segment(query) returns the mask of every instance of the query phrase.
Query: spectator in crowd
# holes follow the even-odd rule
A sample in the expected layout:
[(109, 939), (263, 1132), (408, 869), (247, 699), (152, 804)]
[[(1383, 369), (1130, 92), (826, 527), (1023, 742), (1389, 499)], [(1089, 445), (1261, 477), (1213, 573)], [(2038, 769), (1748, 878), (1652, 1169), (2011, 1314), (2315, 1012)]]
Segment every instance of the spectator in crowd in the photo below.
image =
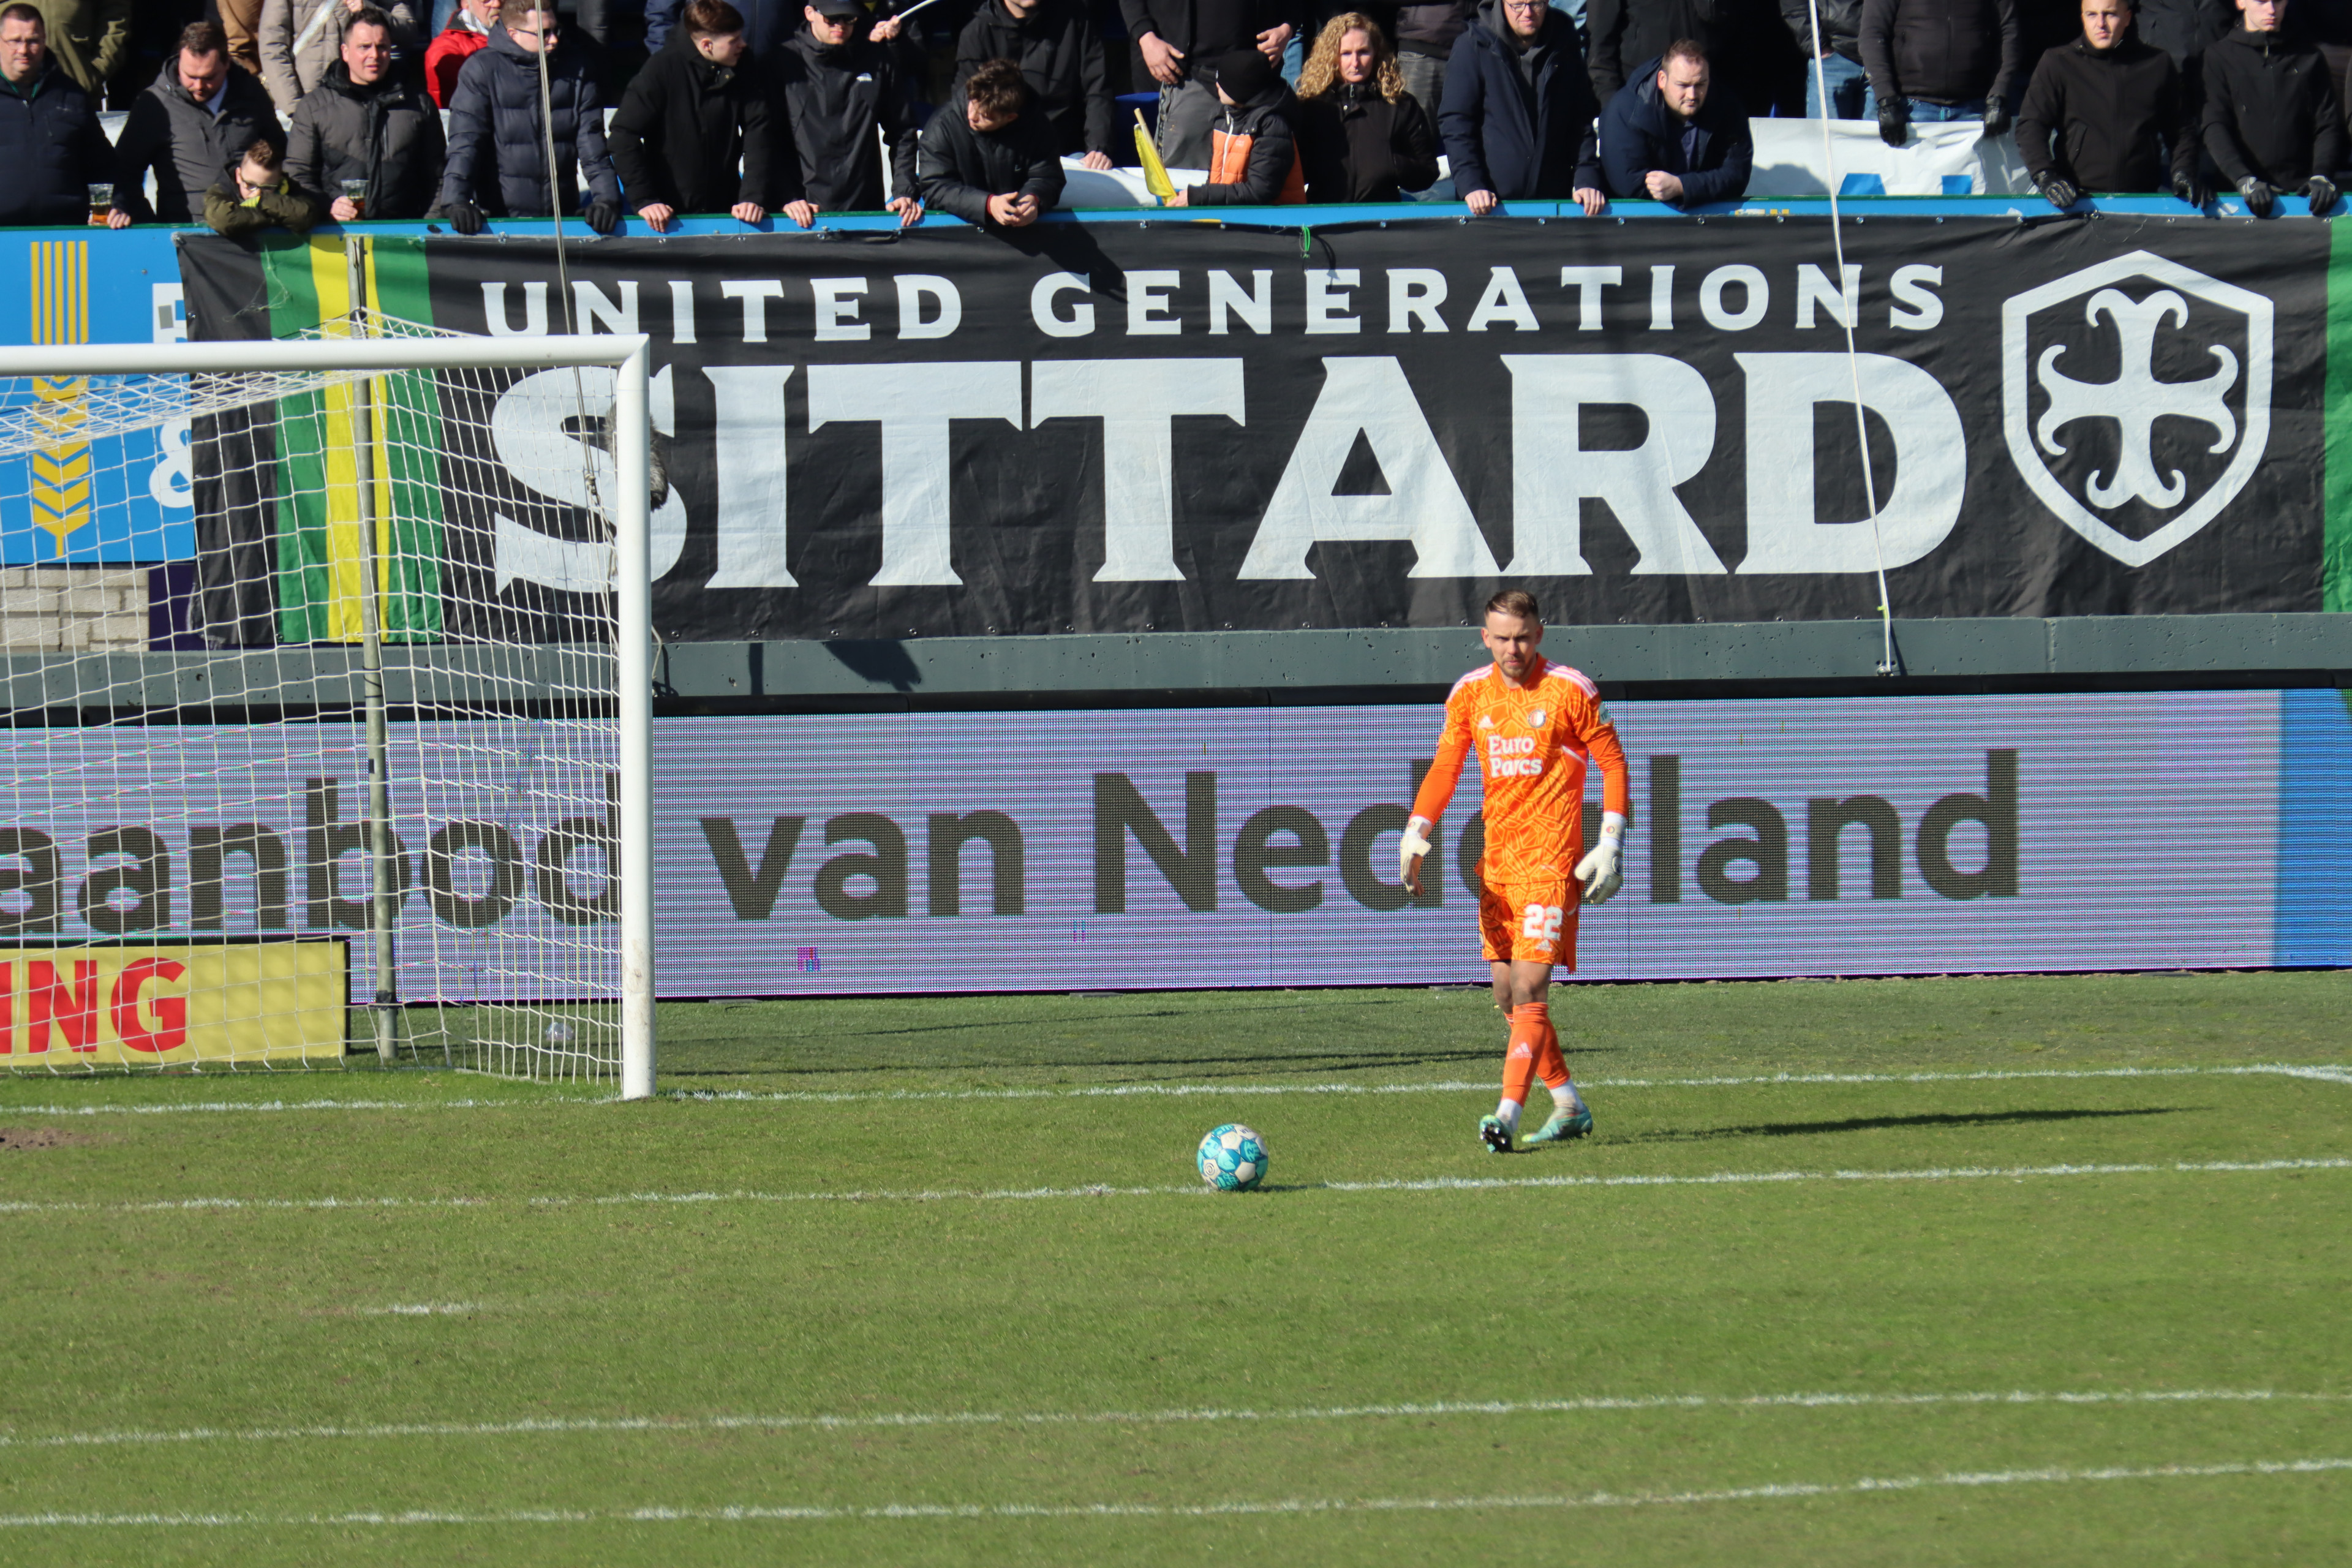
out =
[(628, 202), (656, 232), (665, 232), (677, 215), (727, 212), (741, 222), (757, 226), (772, 207), (782, 211), (803, 228), (810, 227), (816, 209), (802, 195), (797, 159), (779, 146), (770, 97), (750, 58), (742, 14), (728, 0), (690, 0), (664, 48), (632, 79), (608, 131), (612, 155)]
[(1805, 46), (1806, 117), (1847, 120), (1872, 119), (1868, 78), (1862, 64), (1859, 41), (1863, 0), (1818, 0), (1819, 35), (1812, 28), (1813, 7), (1805, 0), (1783, 0), (1782, 17), (1795, 37)]
[(1424, 190), (1437, 179), (1437, 140), (1431, 118), (1405, 86), (1398, 61), (1378, 25), (1362, 13), (1347, 12), (1328, 21), (1302, 68), (1295, 122), (1309, 202), (1395, 202), (1408, 190)]
[(2058, 208), (2071, 207), (2084, 191), (2142, 192), (2169, 189), (2183, 200), (2201, 206), (2207, 196), (2199, 178), (2200, 142), (2179, 70), (2166, 53), (2132, 35), (2133, 12), (2126, 0), (2081, 0), (2082, 37), (2042, 55), (2017, 114), (2017, 142), (2026, 168), (2044, 197)]
[(1790, 29), (1783, 21), (1776, 0), (1592, 0), (1588, 16), (1588, 62), (1596, 102), (1606, 105), (1625, 85), (1641, 80), (1647, 66), (1676, 41), (1695, 40), (1723, 79), (1719, 86), (1760, 114), (1769, 112), (1784, 82), (1793, 82), (1797, 60)]
[(2347, 144), (2343, 120), (2325, 60), (2314, 46), (2292, 40), (2283, 33), (2288, 9), (2285, 0), (2238, 0), (2241, 26), (2208, 48), (2203, 56), (2203, 145), (2222, 175), (2235, 186), (2254, 216), (2268, 216), (2276, 194), (2302, 188), (2315, 215), (2333, 208), (2339, 190), (2331, 176), (2345, 163)]
[(1083, 153), (1086, 168), (1106, 171), (1115, 165), (1110, 152), (1118, 139), (1100, 32), (1082, 0), (983, 0), (958, 38), (955, 86), (962, 89), (982, 63), (1000, 58), (1015, 60), (1030, 92), (1024, 118), (1041, 119), (1052, 131), (1058, 153)]
[(226, 38), (229, 56), (234, 65), (258, 77), (264, 69), (258, 46), (261, 0), (214, 0), (214, 6)]
[(96, 102), (103, 93), (105, 82), (123, 61), (128, 48), (132, 12), (131, 0), (33, 0), (44, 18), (44, 47), (59, 68)]
[(1059, 201), (1065, 183), (1055, 131), (1034, 107), (1021, 65), (1012, 58), (985, 61), (970, 76), (961, 91), (932, 115), (921, 132), (919, 159), (921, 197), (926, 208), (936, 207), (973, 224), (1010, 229), (1028, 226)]
[[(263, 63), (263, 79), (280, 114), (290, 116), (301, 98), (315, 89), (340, 58), (341, 34), (367, 0), (263, 0), (259, 28), (259, 47)], [(390, 22), (394, 58), (414, 58), (420, 41), (417, 19), (407, 0), (395, 0), (380, 7)]]
[(1574, 26), (1567, 17), (1553, 14), (1545, 0), (1481, 0), (1477, 22), (1460, 37), (1449, 64), (1438, 124), (1454, 185), (1474, 215), (1489, 215), (1502, 201), (1574, 198), (1590, 216), (1605, 205), (1594, 125), (1599, 110), (1589, 75), (1581, 67)]
[(110, 180), (113, 152), (100, 129), (90, 96), (63, 72), (45, 48), (45, 22), (37, 7), (19, 0), (0, 7), (0, 165), (11, 170), (11, 178), (0, 184), (0, 226), (79, 225), (89, 221), (88, 185)]
[(1304, 175), (1291, 123), (1297, 104), (1276, 68), (1260, 50), (1244, 47), (1208, 62), (1205, 73), (1213, 81), (1223, 112), (1213, 132), (1207, 182), (1177, 191), (1167, 205), (1268, 205), (1305, 201)]
[(1984, 136), (1999, 136), (2011, 127), (2009, 106), (2024, 75), (2021, 34), (2015, 0), (1864, 0), (1860, 45), (1883, 141), (1895, 147), (1907, 142), (1909, 123), (1981, 118)]
[(446, 26), (429, 44), (425, 53), (425, 74), (427, 89), (436, 107), (447, 109), (454, 97), (457, 77), (466, 59), (488, 43), (491, 31), (500, 20), (501, 0), (461, 0)]
[(1729, 91), (1712, 89), (1709, 62), (1696, 40), (1678, 40), (1611, 100), (1601, 119), (1600, 147), (1610, 195), (1650, 199), (1685, 206), (1737, 200), (1744, 195), (1752, 167), (1753, 146), (1745, 109)]
[[(775, 76), (806, 195), (819, 210), (888, 210), (898, 214), (903, 226), (919, 222), (923, 209), (918, 193), (916, 119), (888, 47), (866, 37), (866, 14), (856, 0), (812, 0), (804, 8), (805, 25), (778, 50)], [(890, 153), (890, 190), (887, 197), (877, 133)]]
[[(590, 184), (583, 217), (597, 234), (612, 234), (621, 216), (620, 187), (606, 149), (601, 97), (594, 67), (585, 50), (564, 40), (553, 11), (526, 1), (492, 29), (489, 44), (464, 62), (449, 113), (448, 146), (438, 205), (459, 234), (479, 234), (488, 216), (543, 217), (579, 209), (578, 175), (584, 173)], [(546, 50), (551, 113), (546, 123), (541, 116), (538, 55)], [(551, 189), (545, 140), (551, 130), (558, 184)]]
[(1475, 18), (1476, 0), (1442, 0), (1438, 3), (1399, 5), (1395, 13), (1399, 70), (1405, 89), (1433, 119), (1443, 101), (1447, 61), (1456, 41)]
[(2194, 92), (2195, 64), (2206, 47), (2231, 30), (2236, 14), (2230, 0), (2143, 0), (2136, 8), (2134, 26), (2139, 39), (2165, 52), (2182, 71), (2184, 86)]
[(218, 233), (234, 237), (251, 234), (270, 226), (283, 226), (298, 233), (308, 232), (320, 219), (319, 205), (285, 174), (281, 147), (268, 139), (255, 140), (226, 179), (208, 187), (205, 201), (205, 222)]
[(1122, 13), (1144, 69), (1160, 89), (1155, 140), (1163, 161), (1171, 167), (1200, 168), (1208, 164), (1221, 106), (1215, 89), (1198, 67), (1242, 49), (1255, 48), (1278, 68), (1286, 47), (1297, 29), (1290, 0), (1121, 0)]
[[(446, 151), (439, 114), (415, 79), (392, 74), (391, 23), (383, 11), (369, 5), (352, 16), (343, 29), (339, 59), (319, 86), (297, 105), (291, 120), (286, 172), (298, 187), (323, 197), (334, 220), (423, 218), (436, 201)], [(360, 201), (353, 201), (346, 187), (354, 181), (363, 186)]]
[[(258, 139), (283, 146), (283, 133), (267, 91), (257, 79), (229, 65), (225, 36), (216, 24), (199, 21), (183, 29), (177, 48), (152, 85), (134, 101), (115, 145), (114, 205), (109, 226), (152, 220), (178, 224), (195, 222), (206, 191), (230, 174), (232, 164)], [(142, 191), (152, 168), (158, 192), (151, 206)]]
[[(787, 39), (799, 29), (803, 16), (798, 0), (742, 0), (738, 8), (745, 19), (745, 32), (751, 58), (764, 67)], [(647, 0), (645, 8), (645, 47), (655, 56), (668, 47), (668, 41), (680, 24), (684, 7), (690, 0)]]

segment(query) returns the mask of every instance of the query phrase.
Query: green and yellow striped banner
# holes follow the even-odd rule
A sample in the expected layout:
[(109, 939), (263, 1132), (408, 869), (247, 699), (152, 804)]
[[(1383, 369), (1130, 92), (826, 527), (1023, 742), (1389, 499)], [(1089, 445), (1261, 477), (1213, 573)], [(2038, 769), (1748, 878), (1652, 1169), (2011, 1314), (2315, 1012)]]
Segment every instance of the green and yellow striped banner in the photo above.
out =
[[(401, 372), (338, 385), (280, 407), (277, 436), (279, 479), (277, 565), (278, 634), (282, 642), (352, 642), (362, 637), (366, 563), (362, 538), (356, 413), (363, 387), (373, 414), (372, 493), (379, 549), (374, 565), (386, 640), (428, 640), (441, 634), (441, 428), (436, 382), (430, 372)], [(261, 251), (273, 338), (289, 338), (348, 319), (352, 304), (348, 260), (341, 237), (288, 237)], [(431, 310), (422, 246), (415, 240), (364, 240), (363, 286), (370, 311), (429, 325)]]

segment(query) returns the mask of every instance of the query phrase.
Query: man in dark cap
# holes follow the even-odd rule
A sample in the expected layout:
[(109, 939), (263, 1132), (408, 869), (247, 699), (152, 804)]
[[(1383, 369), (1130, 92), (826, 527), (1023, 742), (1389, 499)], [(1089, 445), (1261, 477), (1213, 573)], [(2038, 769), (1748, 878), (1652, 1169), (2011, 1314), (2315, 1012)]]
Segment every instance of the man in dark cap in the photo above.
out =
[[(778, 49), (774, 72), (807, 200), (824, 211), (891, 210), (908, 226), (919, 221), (917, 121), (889, 47), (869, 39), (866, 14), (857, 0), (814, 0), (803, 9), (806, 24)], [(887, 199), (877, 132), (890, 151), (890, 178)]]

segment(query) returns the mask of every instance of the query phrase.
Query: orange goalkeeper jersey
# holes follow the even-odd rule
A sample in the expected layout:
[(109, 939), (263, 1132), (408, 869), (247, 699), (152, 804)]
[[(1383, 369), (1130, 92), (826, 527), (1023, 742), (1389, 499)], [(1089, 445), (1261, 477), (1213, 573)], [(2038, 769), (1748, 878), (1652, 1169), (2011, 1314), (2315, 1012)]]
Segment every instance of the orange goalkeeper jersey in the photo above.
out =
[(1446, 702), (1444, 724), (1434, 760), (1417, 794), (1412, 812), (1434, 823), (1442, 816), (1473, 750), (1481, 762), (1486, 840), (1481, 879), (1489, 886), (1570, 875), (1582, 848), (1581, 814), (1586, 776), (1596, 761), (1603, 774), (1603, 810), (1630, 815), (1629, 774), (1622, 746), (1594, 684), (1580, 671), (1538, 657), (1538, 673), (1526, 687), (1513, 686), (1493, 664), (1457, 680)]

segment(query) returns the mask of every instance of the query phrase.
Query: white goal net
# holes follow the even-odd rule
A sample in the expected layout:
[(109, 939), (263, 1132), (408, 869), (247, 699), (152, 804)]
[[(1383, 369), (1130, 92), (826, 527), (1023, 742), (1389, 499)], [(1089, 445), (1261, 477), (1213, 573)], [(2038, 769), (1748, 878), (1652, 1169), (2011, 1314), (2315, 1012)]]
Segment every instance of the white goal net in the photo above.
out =
[(446, 1066), (536, 1078), (620, 1079), (624, 1093), (650, 1093), (649, 674), (645, 559), (649, 467), (642, 339), (608, 337), (473, 340), (360, 318), (310, 342), (0, 350), (0, 632), (6, 682), (0, 771), (0, 1067), (58, 1072), (155, 1066), (212, 1070), (372, 1063)]

